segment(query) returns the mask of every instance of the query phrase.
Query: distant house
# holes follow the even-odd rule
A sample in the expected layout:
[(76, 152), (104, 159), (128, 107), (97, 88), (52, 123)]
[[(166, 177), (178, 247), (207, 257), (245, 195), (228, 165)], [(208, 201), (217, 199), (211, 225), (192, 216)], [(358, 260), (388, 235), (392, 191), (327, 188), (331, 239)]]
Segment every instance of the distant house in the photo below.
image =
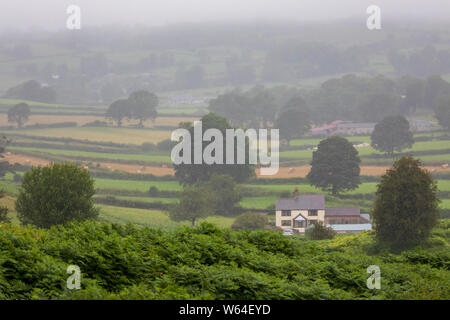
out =
[(315, 128), (310, 129), (310, 134), (313, 135), (331, 135), (335, 133), (337, 125), (341, 123), (344, 123), (344, 121), (338, 120), (331, 122), (330, 124), (318, 127), (313, 127)]
[(337, 134), (342, 133), (340, 134), (353, 135), (371, 135), (375, 127), (376, 123), (338, 123), (336, 127), (335, 133)]
[[(371, 135), (375, 127), (376, 123), (355, 123), (337, 120), (327, 125), (322, 126), (313, 128), (309, 131), (311, 135), (326, 135), (328, 136), (336, 134), (351, 135)], [(426, 120), (409, 120), (411, 132), (428, 132), (433, 131), (437, 129), (434, 123)]]
[(428, 132), (432, 131), (437, 130), (437, 129), (433, 122), (432, 122), (425, 120), (413, 120), (411, 121), (410, 122), (410, 130), (414, 132)]
[(312, 225), (320, 221), (326, 225), (330, 226), (339, 233), (347, 232), (351, 233), (364, 231), (372, 228), (369, 215), (360, 213), (360, 207), (325, 207), (325, 195), (321, 194), (309, 195), (299, 195), (295, 194), (293, 199), (277, 199), (276, 204), (276, 226), (282, 229), (292, 229), (299, 233), (305, 233), (306, 229)]

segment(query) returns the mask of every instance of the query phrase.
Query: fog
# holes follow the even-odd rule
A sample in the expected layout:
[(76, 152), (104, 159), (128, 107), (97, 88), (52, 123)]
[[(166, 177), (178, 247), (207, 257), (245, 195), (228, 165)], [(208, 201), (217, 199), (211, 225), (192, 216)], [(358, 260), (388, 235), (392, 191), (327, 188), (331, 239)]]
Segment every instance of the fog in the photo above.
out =
[(28, 30), (33, 29), (55, 30), (64, 28), (67, 17), (66, 8), (72, 4), (80, 6), (82, 13), (82, 23), (83, 27), (105, 25), (146, 25), (151, 26), (195, 22), (207, 22), (216, 21), (225, 22), (263, 20), (274, 21), (278, 20), (309, 21), (327, 21), (346, 18), (365, 19), (366, 15), (365, 10), (370, 5), (375, 4), (381, 7), (384, 18), (395, 18), (403, 20), (419, 19), (448, 20), (450, 12), (450, 2), (446, 0), (393, 0), (366, 1), (360, 0), (300, 0), (167, 0), (67, 0), (2, 0), (0, 7), (0, 27), (3, 31), (10, 29)]

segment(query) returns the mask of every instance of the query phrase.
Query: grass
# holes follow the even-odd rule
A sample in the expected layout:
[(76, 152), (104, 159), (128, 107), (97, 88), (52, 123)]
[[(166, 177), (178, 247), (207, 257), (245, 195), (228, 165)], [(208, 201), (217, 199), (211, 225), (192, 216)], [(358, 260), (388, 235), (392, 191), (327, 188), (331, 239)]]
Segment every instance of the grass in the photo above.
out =
[[(257, 185), (245, 184), (244, 186), (249, 188), (262, 189), (266, 191), (270, 191), (277, 192), (287, 191), (292, 192), (296, 188), (298, 188), (300, 193), (324, 193), (321, 189), (311, 186), (307, 184), (289, 184)], [(342, 194), (366, 194), (375, 193), (378, 182), (366, 182), (361, 184), (360, 184), (358, 188), (354, 190), (346, 192), (342, 192)], [(450, 180), (437, 180), (439, 191), (450, 191)]]
[(274, 205), (277, 198), (278, 197), (272, 197), (268, 196), (270, 197), (246, 197), (241, 200), (240, 204), (243, 208), (254, 209), (265, 209), (269, 206)]
[(55, 104), (39, 102), (28, 100), (18, 99), (0, 98), (0, 104), (13, 105), (20, 103), (26, 103), (30, 105), (30, 106), (34, 106), (53, 107), (57, 107), (80, 108), (80, 106), (69, 105), (59, 104)]
[(126, 128), (106, 127), (71, 127), (69, 128), (30, 129), (24, 129), (19, 131), (6, 130), (2, 132), (5, 134), (15, 134), (19, 133), (24, 135), (33, 136), (53, 137), (62, 138), (70, 138), (74, 139), (104, 142), (110, 142), (126, 144), (132, 144), (139, 145), (146, 142), (156, 143), (166, 139), (170, 139), (171, 131), (167, 130), (141, 129)]
[[(173, 228), (182, 225), (190, 225), (190, 222), (176, 222), (172, 221), (166, 212), (159, 210), (150, 210), (130, 208), (126, 208), (102, 205), (100, 205), (100, 219), (115, 223), (132, 223), (144, 226), (166, 228)], [(230, 228), (235, 218), (212, 216), (204, 219), (199, 219), (197, 223), (205, 221), (215, 224), (220, 227), (225, 228)]]
[(441, 191), (450, 191), (450, 180), (437, 180), (438, 188)]
[(42, 148), (22, 147), (18, 147), (12, 146), (7, 148), (8, 150), (13, 151), (17, 150), (20, 151), (30, 151), (40, 153), (48, 153), (54, 155), (59, 155), (71, 157), (80, 157), (91, 158), (108, 159), (131, 160), (166, 163), (171, 163), (171, 158), (167, 155), (141, 154), (132, 154), (106, 153), (102, 153), (81, 151), (75, 150), (53, 149)]
[[(175, 203), (179, 200), (176, 198), (171, 198), (151, 197), (142, 197), (122, 196), (118, 196), (114, 195), (113, 197), (120, 200), (134, 201), (139, 202), (152, 203), (159, 202), (167, 204), (174, 203)], [(108, 196), (106, 195), (97, 195), (96, 197), (102, 196), (100, 197)]]
[(2, 180), (4, 181), (0, 181), (0, 191), (2, 191), (9, 195), (18, 195), (19, 191), (18, 186), (14, 183), (10, 181), (6, 181)]
[(131, 190), (146, 191), (152, 186), (158, 187), (158, 190), (177, 191), (182, 190), (182, 186), (176, 181), (145, 181), (123, 180), (118, 180), (98, 178), (99, 179), (95, 179), (95, 187), (101, 189)]
[(443, 209), (450, 209), (450, 199), (441, 199), (441, 202), (440, 207)]
[[(417, 151), (446, 150), (445, 149), (450, 149), (448, 141), (442, 140), (438, 140), (434, 141), (423, 141), (414, 143), (412, 148), (402, 150), (402, 153)], [(286, 151), (280, 152), (280, 159), (301, 159), (310, 160), (312, 157), (312, 150), (290, 150)], [(320, 139), (304, 139), (300, 140), (295, 140), (291, 141), (291, 146), (301, 146), (307, 144), (311, 144), (316, 145), (320, 143)], [(358, 150), (359, 156), (365, 156), (373, 154), (384, 154), (376, 150), (370, 146), (366, 147), (355, 148)], [(441, 160), (450, 159), (450, 154), (444, 154), (442, 155), (431, 155), (419, 156), (425, 161)], [(354, 142), (363, 142), (370, 143), (370, 137), (366, 136), (364, 137), (348, 137), (347, 140)]]

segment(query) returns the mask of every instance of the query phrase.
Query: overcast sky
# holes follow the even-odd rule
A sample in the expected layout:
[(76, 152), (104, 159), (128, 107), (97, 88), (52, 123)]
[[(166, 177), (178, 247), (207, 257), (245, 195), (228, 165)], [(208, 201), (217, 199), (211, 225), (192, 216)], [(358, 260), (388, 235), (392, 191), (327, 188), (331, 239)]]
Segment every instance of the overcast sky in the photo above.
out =
[(450, 0), (374, 0), (370, 1), (362, 0), (67, 0), (0, 0), (0, 26), (1, 30), (10, 29), (27, 29), (35, 27), (50, 30), (65, 28), (67, 16), (66, 9), (71, 3), (81, 7), (82, 26), (105, 25), (136, 25), (143, 24), (151, 26), (189, 22), (220, 21), (228, 21), (277, 20), (282, 19), (286, 20), (307, 21), (315, 20), (326, 21), (344, 18), (360, 18), (366, 20), (365, 9), (372, 4), (380, 5), (382, 12), (382, 17), (397, 17), (403, 19), (417, 19), (421, 17), (435, 19), (445, 19), (450, 20)]

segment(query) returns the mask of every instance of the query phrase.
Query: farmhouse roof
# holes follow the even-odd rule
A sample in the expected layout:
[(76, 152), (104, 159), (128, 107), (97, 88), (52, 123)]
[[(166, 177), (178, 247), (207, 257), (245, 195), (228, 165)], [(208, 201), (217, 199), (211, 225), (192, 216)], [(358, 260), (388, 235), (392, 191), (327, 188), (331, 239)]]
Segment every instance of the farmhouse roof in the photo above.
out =
[(277, 199), (276, 204), (276, 210), (299, 210), (304, 209), (321, 210), (325, 209), (325, 195), (316, 194), (318, 195), (299, 195), (298, 197), (291, 199)]

